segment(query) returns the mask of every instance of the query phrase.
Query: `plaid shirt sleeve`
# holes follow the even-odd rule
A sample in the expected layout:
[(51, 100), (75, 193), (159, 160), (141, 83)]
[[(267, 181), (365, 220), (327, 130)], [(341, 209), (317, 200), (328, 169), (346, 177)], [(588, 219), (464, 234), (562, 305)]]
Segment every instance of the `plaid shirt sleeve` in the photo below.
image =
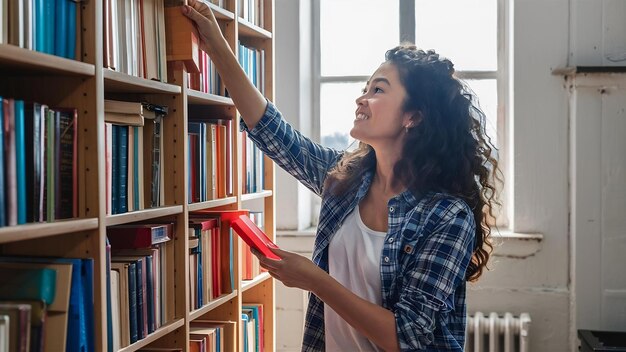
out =
[(324, 181), (328, 172), (337, 162), (343, 153), (324, 147), (312, 141), (293, 128), (282, 116), (276, 107), (268, 100), (266, 110), (261, 119), (253, 129), (249, 130), (244, 121), (240, 119), (240, 129), (247, 132), (249, 137), (264, 153), (281, 167), (305, 185), (309, 189), (321, 196)]
[(393, 308), (396, 319), (398, 338), (401, 350), (417, 350), (425, 348), (433, 342), (436, 319), (442, 319), (453, 307), (448, 307), (449, 298), (460, 284), (464, 283), (466, 271), (472, 255), (475, 230), (475, 223), (472, 212), (466, 204), (459, 200), (447, 198), (436, 202), (435, 206), (428, 213), (422, 227), (415, 230), (421, 233), (416, 234), (416, 245), (413, 249), (405, 248), (403, 253), (411, 255), (410, 263), (402, 275), (402, 286), (399, 301)]

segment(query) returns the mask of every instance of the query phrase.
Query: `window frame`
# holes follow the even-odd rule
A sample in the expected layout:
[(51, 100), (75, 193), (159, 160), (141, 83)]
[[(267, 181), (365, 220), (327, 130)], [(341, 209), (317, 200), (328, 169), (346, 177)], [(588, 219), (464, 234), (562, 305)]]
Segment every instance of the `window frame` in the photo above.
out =
[[(495, 79), (497, 87), (497, 130), (499, 165), (504, 180), (506, 181), (499, 191), (502, 208), (495, 210), (498, 214), (495, 225), (500, 228), (513, 229), (513, 224), (511, 219), (513, 200), (512, 164), (512, 122), (511, 118), (513, 110), (512, 85), (512, 35), (512, 6), (508, 0), (495, 0), (497, 4), (497, 69), (489, 71), (460, 70), (455, 72), (458, 78), (464, 80), (478, 80)], [(311, 133), (314, 140), (321, 141), (321, 110), (320, 105), (322, 85), (326, 83), (354, 83), (367, 81), (369, 76), (350, 75), (344, 76), (322, 76), (321, 69), (321, 55), (313, 55), (312, 62), (312, 110)], [(415, 0), (399, 0), (399, 35), (400, 41), (408, 41), (414, 43), (416, 38), (415, 5)], [(321, 53), (321, 34), (320, 30), (321, 14), (321, 1), (311, 1), (312, 39), (312, 53)], [(311, 216), (313, 228), (317, 226), (320, 206), (320, 197), (312, 197)]]

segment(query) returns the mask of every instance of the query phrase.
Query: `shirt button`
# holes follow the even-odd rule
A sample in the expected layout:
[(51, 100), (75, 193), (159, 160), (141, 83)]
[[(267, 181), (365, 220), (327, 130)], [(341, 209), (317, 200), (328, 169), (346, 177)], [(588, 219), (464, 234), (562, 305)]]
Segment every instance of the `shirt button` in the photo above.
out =
[(392, 243), (394, 240), (391, 236), (388, 240), (389, 243)]
[(393, 206), (390, 206), (389, 209), (390, 212), (393, 213), (395, 209)]
[(388, 259), (390, 258), (386, 256), (384, 259), (385, 262), (388, 263), (390, 259)]

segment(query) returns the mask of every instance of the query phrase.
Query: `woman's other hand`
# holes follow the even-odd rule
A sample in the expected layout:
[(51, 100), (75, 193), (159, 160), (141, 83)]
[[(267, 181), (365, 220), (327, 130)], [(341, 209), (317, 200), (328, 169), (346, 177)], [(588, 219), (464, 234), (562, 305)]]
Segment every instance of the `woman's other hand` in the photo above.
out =
[(313, 291), (316, 288), (320, 278), (327, 274), (307, 258), (297, 254), (279, 249), (269, 248), (272, 252), (281, 258), (281, 260), (274, 260), (266, 257), (262, 254), (252, 249), (253, 254), (259, 258), (260, 265), (268, 271), (270, 275), (283, 283), (286, 287), (294, 287), (309, 291)]

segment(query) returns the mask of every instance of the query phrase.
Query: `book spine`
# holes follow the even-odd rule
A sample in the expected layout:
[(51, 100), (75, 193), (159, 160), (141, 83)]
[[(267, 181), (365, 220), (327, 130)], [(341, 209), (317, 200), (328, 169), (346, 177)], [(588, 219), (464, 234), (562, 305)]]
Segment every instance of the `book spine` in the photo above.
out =
[(118, 166), (119, 174), (118, 172), (119, 181), (118, 204), (118, 213), (125, 213), (128, 211), (127, 202), (128, 176), (127, 178), (128, 170), (128, 126), (118, 126), (118, 143), (117, 147), (119, 148), (118, 159)]
[(5, 186), (5, 179), (4, 175), (5, 171), (4, 150), (4, 140), (5, 136), (4, 121), (5, 121), (4, 106), (6, 99), (0, 97), (0, 148), (2, 148), (2, 151), (0, 151), (0, 227), (7, 225), (6, 219)]
[(128, 268), (129, 272), (128, 274), (129, 298), (129, 310), (130, 332), (130, 340), (131, 344), (138, 341), (139, 337), (138, 326), (137, 313), (138, 309), (137, 308), (138, 297), (137, 288), (137, 272), (136, 267), (138, 266), (134, 263), (130, 263)]

